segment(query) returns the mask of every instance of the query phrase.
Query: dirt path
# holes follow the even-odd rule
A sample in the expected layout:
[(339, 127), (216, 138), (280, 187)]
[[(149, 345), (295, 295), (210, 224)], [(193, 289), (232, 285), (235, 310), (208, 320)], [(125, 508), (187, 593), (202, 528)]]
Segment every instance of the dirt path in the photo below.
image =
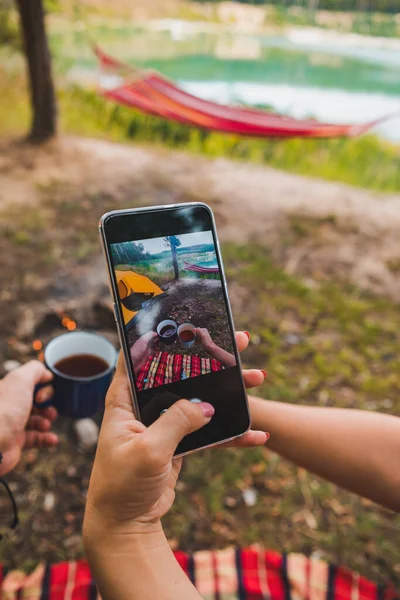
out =
[(172, 152), (160, 149), (114, 144), (103, 140), (64, 138), (45, 148), (33, 151), (16, 144), (4, 143), (0, 148), (0, 207), (17, 203), (33, 205), (40, 202), (42, 193), (64, 185), (67, 190), (81, 190), (83, 195), (108, 195), (113, 198), (124, 197), (124, 206), (131, 195), (133, 205), (139, 201), (161, 203), (200, 200), (209, 203), (216, 212), (221, 238), (225, 241), (245, 242), (255, 241), (265, 245), (289, 272), (313, 279), (338, 278), (392, 298), (400, 300), (400, 196), (378, 194), (336, 183), (310, 179), (265, 167), (221, 159), (212, 160), (197, 156)]

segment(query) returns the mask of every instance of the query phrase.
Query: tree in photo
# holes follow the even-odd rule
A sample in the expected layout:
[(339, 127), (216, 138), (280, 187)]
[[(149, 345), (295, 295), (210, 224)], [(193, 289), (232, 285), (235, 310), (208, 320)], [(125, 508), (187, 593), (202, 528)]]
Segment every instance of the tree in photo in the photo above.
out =
[(148, 260), (150, 258), (150, 254), (145, 251), (143, 244), (130, 242), (128, 243), (125, 242), (121, 243), (112, 244), (111, 249), (114, 265), (132, 264), (136, 264), (135, 263)]
[(32, 112), (32, 122), (28, 140), (38, 143), (48, 140), (56, 134), (57, 111), (55, 93), (51, 65), (51, 60), (45, 26), (45, 15), (43, 0), (16, 0), (18, 10), (20, 18), (21, 29), (28, 72)]
[(181, 242), (178, 236), (169, 236), (164, 238), (164, 242), (167, 247), (171, 249), (173, 263), (174, 269), (174, 275), (175, 279), (179, 279), (179, 270), (177, 256), (177, 247), (181, 246)]

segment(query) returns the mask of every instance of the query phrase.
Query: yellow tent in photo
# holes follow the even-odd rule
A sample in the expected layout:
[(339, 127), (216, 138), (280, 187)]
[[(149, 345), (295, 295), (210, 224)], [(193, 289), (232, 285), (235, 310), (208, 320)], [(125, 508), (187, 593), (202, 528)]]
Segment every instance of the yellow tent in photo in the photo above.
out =
[(133, 319), (141, 308), (143, 303), (151, 299), (164, 293), (161, 288), (147, 277), (130, 270), (128, 271), (116, 270), (116, 276), (119, 296), (121, 303), (125, 326)]

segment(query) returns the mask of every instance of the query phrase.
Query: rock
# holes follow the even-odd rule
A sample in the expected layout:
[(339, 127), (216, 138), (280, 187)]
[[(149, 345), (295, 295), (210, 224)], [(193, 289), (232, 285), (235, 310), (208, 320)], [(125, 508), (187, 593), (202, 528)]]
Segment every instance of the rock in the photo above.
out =
[(68, 477), (75, 477), (77, 473), (77, 470), (75, 466), (73, 465), (69, 465), (66, 470), (66, 473)]
[(74, 428), (80, 447), (84, 450), (92, 450), (96, 445), (98, 441), (99, 433), (99, 429), (96, 423), (91, 419), (88, 418), (79, 420), (74, 423)]
[(244, 502), (248, 507), (253, 507), (256, 505), (257, 501), (257, 495), (258, 497), (257, 491), (253, 488), (248, 488), (243, 491), (242, 494)]
[(225, 497), (224, 502), (225, 506), (229, 508), (233, 508), (237, 506), (237, 502), (235, 498), (230, 496), (226, 496), (228, 497)]
[(3, 367), (6, 372), (10, 372), (15, 369), (22, 365), (21, 364), (21, 363), (15, 360), (8, 360), (3, 363)]
[(72, 534), (67, 537), (63, 542), (64, 546), (69, 549), (74, 548), (80, 548), (82, 542), (81, 540), (81, 536), (77, 534)]
[(300, 343), (301, 339), (297, 334), (292, 333), (288, 333), (284, 338), (286, 343), (287, 343), (290, 345), (295, 345)]
[(56, 501), (55, 495), (51, 492), (47, 492), (44, 498), (43, 507), (46, 512), (51, 512), (53, 509), (55, 505), (55, 499)]

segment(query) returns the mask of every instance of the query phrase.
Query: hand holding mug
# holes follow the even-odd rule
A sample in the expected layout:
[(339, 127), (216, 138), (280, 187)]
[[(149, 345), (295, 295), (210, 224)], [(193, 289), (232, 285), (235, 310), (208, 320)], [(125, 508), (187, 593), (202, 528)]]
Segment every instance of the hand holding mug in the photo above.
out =
[[(58, 439), (57, 435), (51, 432), (51, 426), (57, 415), (56, 408), (50, 407), (40, 410), (40, 403), (46, 403), (53, 393), (51, 383), (53, 376), (40, 361), (31, 361), (6, 375), (0, 382), (0, 439), (4, 445), (1, 449), (3, 454), (3, 460), (0, 466), (0, 475), (3, 475), (13, 469), (19, 463), (23, 448), (42, 447), (48, 447), (57, 445)], [(35, 399), (37, 408), (33, 408), (34, 394), (35, 387), (39, 384), (49, 384), (37, 393)]]
[(215, 345), (207, 328), (202, 328), (198, 327), (194, 329), (194, 331), (198, 337), (203, 347), (206, 352), (210, 353), (210, 349), (211, 351)]
[(148, 359), (155, 351), (156, 347), (156, 343), (158, 339), (158, 335), (155, 331), (151, 331), (139, 338), (133, 345), (130, 350), (130, 352), (136, 375), (142, 368), (143, 368)]
[(54, 392), (49, 401), (57, 410), (59, 414), (73, 419), (90, 418), (98, 411), (104, 408), (105, 396), (113, 376), (117, 354), (113, 345), (104, 337), (94, 333), (82, 331), (69, 332), (55, 338), (46, 346), (44, 354), (46, 367), (54, 374), (53, 384)]

